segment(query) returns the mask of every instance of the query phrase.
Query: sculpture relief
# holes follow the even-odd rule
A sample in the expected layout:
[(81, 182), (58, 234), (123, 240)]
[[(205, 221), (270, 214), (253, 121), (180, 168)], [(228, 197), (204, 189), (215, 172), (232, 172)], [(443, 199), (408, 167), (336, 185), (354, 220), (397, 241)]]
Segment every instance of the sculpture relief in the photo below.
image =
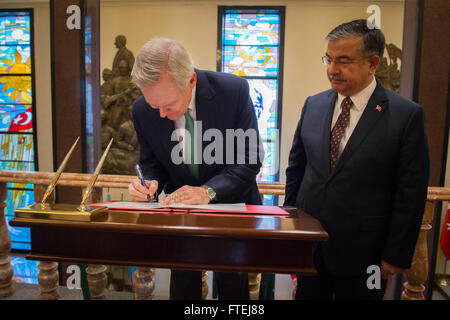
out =
[(380, 80), (384, 87), (393, 91), (399, 93), (400, 83), (400, 69), (399, 62), (401, 65), (402, 54), (402, 50), (393, 44), (386, 44), (386, 49), (388, 53), (389, 61), (387, 57), (383, 57), (375, 73), (376, 77)]
[(131, 80), (130, 74), (134, 63), (134, 56), (132, 52), (126, 48), (126, 38), (122, 34), (116, 37), (115, 44), (118, 50), (114, 58), (112, 69), (106, 68), (103, 70), (102, 75), (104, 82), (101, 86), (102, 149), (105, 149), (108, 142), (113, 137), (114, 141), (103, 167), (103, 172), (109, 174), (119, 174), (134, 175), (134, 165), (139, 161), (139, 147), (132, 120), (131, 111), (133, 102), (141, 95), (141, 91)]

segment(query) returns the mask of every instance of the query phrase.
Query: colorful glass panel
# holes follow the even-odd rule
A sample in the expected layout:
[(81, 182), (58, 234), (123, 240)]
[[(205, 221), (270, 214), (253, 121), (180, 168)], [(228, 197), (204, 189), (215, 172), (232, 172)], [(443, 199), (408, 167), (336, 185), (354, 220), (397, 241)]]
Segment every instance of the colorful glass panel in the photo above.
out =
[(258, 127), (263, 140), (269, 140), (274, 139), (277, 128), (278, 95), (278, 80), (266, 79), (248, 79), (250, 95), (253, 102), (256, 115), (258, 122)]
[(247, 10), (226, 10), (223, 20), (223, 38), (222, 45), (279, 45), (280, 21), (280, 16), (278, 12), (273, 10), (256, 10), (256, 12)]
[(223, 65), (223, 72), (230, 73), (240, 76), (276, 77), (278, 74), (278, 47), (260, 46), (225, 46), (222, 53)]
[(38, 284), (38, 278), (39, 270), (38, 265), (41, 261), (36, 261), (28, 260), (24, 257), (12, 256), (12, 260), (10, 262), (13, 268), (14, 277), (17, 279), (16, 281), (33, 284)]
[[(279, 90), (281, 30), (281, 15), (279, 9), (225, 9), (222, 18), (222, 24), (221, 71), (234, 74), (246, 78), (249, 84), (250, 95), (253, 102), (265, 151), (265, 156), (262, 169), (256, 179), (261, 182), (274, 182), (279, 172), (279, 141), (278, 112)], [(274, 196), (264, 196), (264, 203), (271, 205), (278, 203)]]
[(27, 132), (31, 133), (33, 130), (32, 126), (33, 120), (32, 108), (31, 105), (0, 105), (0, 132), (6, 133), (7, 132)]
[(29, 12), (0, 12), (0, 45), (11, 45), (24, 44), (29, 45), (31, 40), (30, 38), (31, 24), (31, 18)]
[(16, 45), (18, 46), (0, 46), (0, 74), (5, 74), (9, 73), (14, 74), (30, 74), (31, 72), (30, 46)]
[[(35, 160), (33, 118), (33, 93), (32, 84), (33, 80), (32, 65), (32, 29), (32, 10), (19, 10), (15, 11), (5, 10), (0, 12), (0, 171), (35, 171)], [(33, 184), (7, 183), (8, 192), (6, 202), (5, 215), (10, 235), (12, 249), (30, 250), (30, 232), (28, 228), (18, 228), (9, 226), (9, 222), (14, 216), (14, 210), (19, 207), (30, 205), (34, 202)], [(22, 259), (20, 263), (14, 259), (14, 274), (25, 278), (30, 277), (37, 277), (35, 267), (27, 267), (26, 261)], [(22, 280), (28, 282), (37, 280)]]
[(7, 206), (5, 210), (5, 218), (7, 222), (9, 232), (11, 241), (11, 246), (15, 249), (30, 250), (30, 233), (28, 228), (15, 227), (9, 226), (9, 220), (14, 219), (14, 209), (30, 205), (34, 203), (34, 194), (33, 190), (21, 189), (9, 189), (7, 197)]

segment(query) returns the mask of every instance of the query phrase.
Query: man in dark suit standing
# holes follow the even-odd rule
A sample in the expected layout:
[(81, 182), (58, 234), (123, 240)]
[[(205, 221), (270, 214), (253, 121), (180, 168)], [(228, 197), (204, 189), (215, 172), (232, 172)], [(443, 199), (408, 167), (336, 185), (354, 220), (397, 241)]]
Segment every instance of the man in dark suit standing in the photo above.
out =
[[(164, 190), (166, 197), (163, 203), (181, 202), (187, 204), (206, 204), (212, 201), (233, 203), (262, 204), (255, 179), (262, 165), (263, 151), (258, 129), (256, 117), (249, 94), (249, 87), (246, 80), (232, 75), (195, 69), (190, 55), (178, 42), (168, 39), (155, 38), (145, 44), (137, 56), (132, 73), (133, 80), (144, 94), (133, 103), (133, 120), (140, 146), (140, 163), (148, 188), (143, 187), (137, 177), (129, 186), (130, 197), (135, 201), (147, 201), (147, 194), (153, 198)], [(170, 299), (201, 299), (201, 271), (171, 270)], [(249, 299), (247, 273), (234, 273), (216, 272), (219, 299)]]
[[(379, 29), (365, 20), (355, 20), (338, 26), (329, 33), (327, 51), (323, 58), (332, 89), (307, 98), (295, 133), (286, 174), (286, 190), (285, 205), (296, 206), (318, 219), (329, 234), (329, 240), (317, 246), (314, 251), (314, 261), (318, 274), (311, 277), (298, 276), (297, 299), (382, 299), (385, 290), (386, 280), (390, 275), (400, 273), (410, 267), (423, 215), (426, 198), (429, 173), (429, 159), (426, 135), (424, 129), (424, 112), (422, 107), (386, 89), (373, 77), (385, 49), (384, 35)], [(378, 283), (371, 278), (378, 268), (382, 273)]]

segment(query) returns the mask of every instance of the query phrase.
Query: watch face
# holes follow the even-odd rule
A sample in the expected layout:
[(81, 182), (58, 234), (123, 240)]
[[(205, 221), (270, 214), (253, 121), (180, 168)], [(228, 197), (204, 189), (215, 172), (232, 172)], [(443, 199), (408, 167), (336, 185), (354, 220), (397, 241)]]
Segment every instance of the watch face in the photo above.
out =
[(211, 199), (213, 199), (216, 195), (215, 191), (211, 188), (209, 187), (206, 189), (208, 197)]

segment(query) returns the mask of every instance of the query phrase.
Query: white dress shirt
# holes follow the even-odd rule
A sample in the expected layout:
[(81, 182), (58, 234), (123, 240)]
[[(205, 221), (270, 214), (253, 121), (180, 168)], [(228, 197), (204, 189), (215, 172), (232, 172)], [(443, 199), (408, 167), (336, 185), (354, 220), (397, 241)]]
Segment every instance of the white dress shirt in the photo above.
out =
[[(184, 161), (186, 160), (184, 151), (185, 149), (185, 126), (186, 120), (184, 115), (179, 119), (174, 121), (174, 126), (176, 131), (178, 135), (178, 141), (183, 144), (181, 146)], [(195, 99), (196, 87), (194, 87), (192, 91), (192, 95), (190, 103), (188, 107), (189, 113), (193, 120), (194, 121), (196, 121), (196, 108)]]
[[(364, 89), (354, 95), (349, 96), (353, 103), (353, 105), (350, 109), (350, 115), (349, 124), (345, 131), (339, 146), (339, 156), (340, 156), (346, 145), (358, 122), (362, 114), (366, 107), (368, 102), (376, 87), (376, 81), (374, 76), (372, 82)], [(333, 128), (336, 122), (341, 111), (341, 102), (346, 98), (338, 92), (338, 97), (336, 101), (332, 122), (331, 129)]]

